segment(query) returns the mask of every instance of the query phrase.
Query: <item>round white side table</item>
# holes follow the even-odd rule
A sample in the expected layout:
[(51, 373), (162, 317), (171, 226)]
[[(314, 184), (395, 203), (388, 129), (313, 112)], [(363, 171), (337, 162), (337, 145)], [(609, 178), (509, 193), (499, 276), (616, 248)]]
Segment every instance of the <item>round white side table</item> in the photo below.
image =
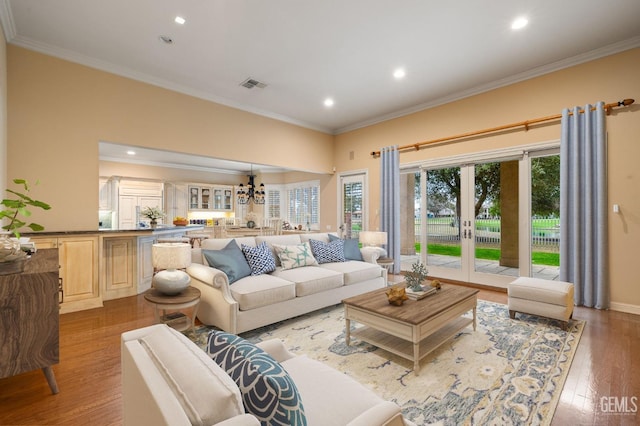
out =
[[(149, 289), (144, 295), (145, 299), (154, 306), (154, 316), (157, 323), (164, 323), (179, 331), (192, 330), (194, 326), (201, 294), (200, 290), (190, 286), (178, 295), (170, 296), (164, 294), (153, 288)], [(190, 316), (180, 310), (192, 308)]]

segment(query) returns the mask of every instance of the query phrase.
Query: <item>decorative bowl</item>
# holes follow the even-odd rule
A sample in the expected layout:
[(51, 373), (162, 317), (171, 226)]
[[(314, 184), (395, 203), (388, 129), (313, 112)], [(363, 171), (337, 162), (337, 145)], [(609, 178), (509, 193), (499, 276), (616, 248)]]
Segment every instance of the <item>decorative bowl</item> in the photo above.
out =
[(188, 224), (188, 220), (174, 220), (173, 223), (174, 226), (187, 226)]

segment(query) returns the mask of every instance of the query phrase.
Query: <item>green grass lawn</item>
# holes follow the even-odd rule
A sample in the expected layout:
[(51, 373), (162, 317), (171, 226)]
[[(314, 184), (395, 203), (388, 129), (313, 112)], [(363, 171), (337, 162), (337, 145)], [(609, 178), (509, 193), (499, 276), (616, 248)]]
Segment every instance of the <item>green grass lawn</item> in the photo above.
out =
[[(453, 245), (428, 244), (428, 252), (431, 254), (459, 257), (461, 256), (461, 247)], [(532, 263), (534, 264), (554, 266), (559, 266), (559, 253), (533, 252), (532, 255)], [(491, 260), (498, 261), (500, 258), (500, 249), (476, 248), (475, 253), (477, 259)], [(416, 242), (416, 251), (420, 253), (420, 244)]]

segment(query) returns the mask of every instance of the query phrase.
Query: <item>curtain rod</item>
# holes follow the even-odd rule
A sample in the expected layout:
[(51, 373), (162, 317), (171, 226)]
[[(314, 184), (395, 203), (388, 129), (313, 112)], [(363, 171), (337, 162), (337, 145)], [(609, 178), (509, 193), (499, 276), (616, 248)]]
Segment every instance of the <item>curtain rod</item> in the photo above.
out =
[[(474, 136), (501, 131), (518, 127), (524, 127), (525, 130), (529, 130), (529, 125), (561, 119), (562, 114), (557, 114), (551, 116), (543, 117), (504, 125), (481, 130), (464, 133), (452, 136), (450, 136), (398, 147), (398, 151), (405, 151), (411, 149), (418, 151), (422, 146), (434, 144)], [(635, 99), (625, 99), (618, 102), (609, 103), (604, 106), (607, 115), (609, 115), (612, 109), (618, 107), (625, 107), (634, 103)], [(380, 156), (380, 151), (372, 151), (371, 154), (374, 158)], [(573, 115), (573, 112), (569, 112), (569, 115)], [(591, 110), (595, 110), (594, 106)]]

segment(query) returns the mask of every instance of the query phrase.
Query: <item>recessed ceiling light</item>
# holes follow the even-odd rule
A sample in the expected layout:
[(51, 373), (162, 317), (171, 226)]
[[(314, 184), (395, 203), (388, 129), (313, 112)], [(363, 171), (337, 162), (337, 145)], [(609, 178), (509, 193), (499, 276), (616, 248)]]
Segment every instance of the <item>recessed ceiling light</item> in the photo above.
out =
[(525, 17), (517, 17), (512, 23), (511, 28), (514, 30), (518, 30), (524, 28), (528, 23), (528, 19)]
[(405, 77), (406, 73), (404, 69), (400, 68), (399, 68), (394, 71), (393, 75), (395, 79), (401, 79)]
[(181, 25), (183, 25), (186, 21), (183, 17), (177, 16), (176, 16), (174, 20), (177, 23)]
[(131, 150), (128, 150), (126, 153), (131, 156), (136, 155), (135, 151)]
[(334, 100), (332, 98), (328, 98), (324, 100), (324, 105), (327, 107), (332, 107), (334, 104)]

